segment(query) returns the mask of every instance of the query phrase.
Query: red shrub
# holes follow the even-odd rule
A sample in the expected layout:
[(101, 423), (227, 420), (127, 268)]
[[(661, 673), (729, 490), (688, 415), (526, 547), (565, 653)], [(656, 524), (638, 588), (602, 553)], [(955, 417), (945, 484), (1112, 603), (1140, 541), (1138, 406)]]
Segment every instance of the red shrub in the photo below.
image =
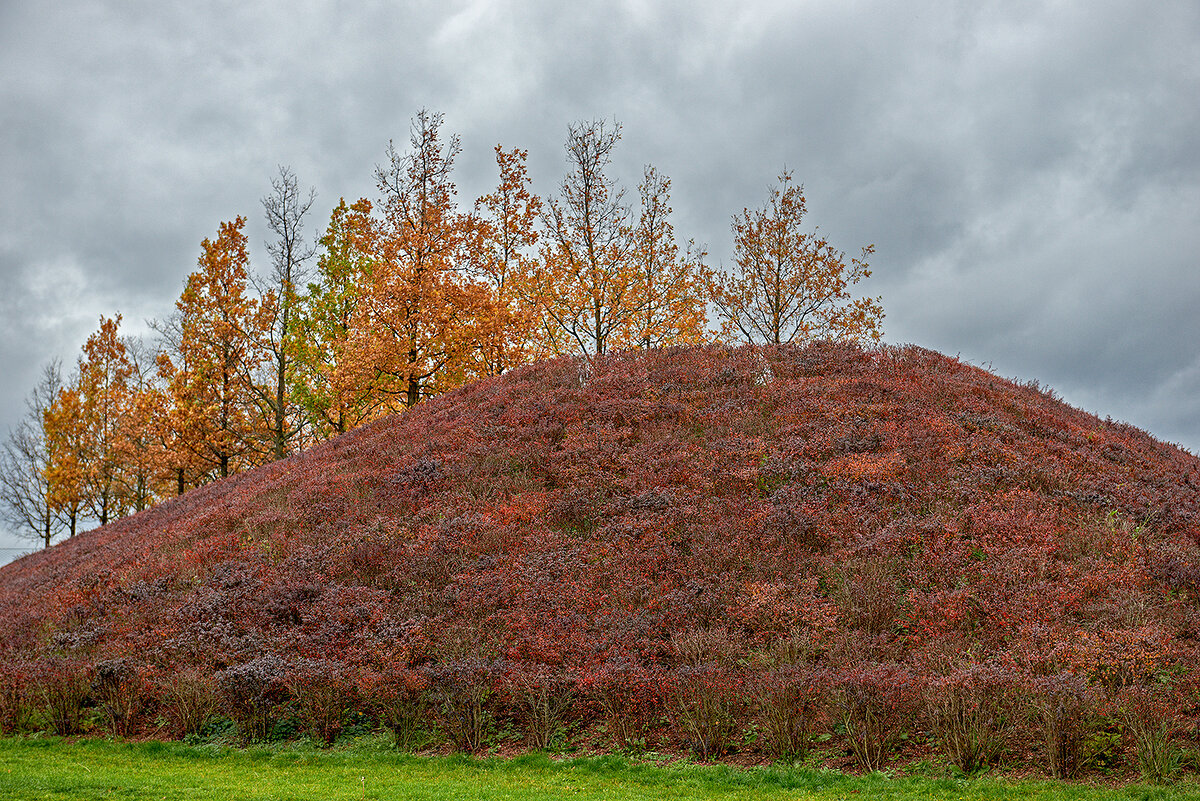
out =
[(1009, 671), (997, 664), (963, 666), (945, 676), (929, 679), (925, 689), (925, 702), (932, 725), (946, 756), (961, 772), (969, 774), (992, 763), (999, 754), (1015, 724), (1015, 693)]
[(816, 722), (823, 711), (824, 689), (821, 675), (806, 667), (786, 666), (757, 674), (749, 678), (746, 684), (755, 719), (761, 729), (763, 750), (774, 759), (791, 760), (804, 758), (813, 734)]
[(457, 750), (473, 753), (481, 749), (494, 719), (498, 686), (504, 672), (504, 664), (475, 657), (465, 657), (429, 666), (422, 670), (429, 679), (434, 701), (435, 714), (440, 725)]
[(746, 694), (745, 679), (736, 670), (711, 663), (697, 666), (691, 665), (677, 668), (670, 680), (671, 713), (677, 737), (699, 758), (703, 760), (720, 757), (728, 751), (745, 717)]
[(431, 684), (429, 676), (420, 671), (398, 666), (393, 669), (385, 668), (381, 671), (363, 671), (359, 677), (359, 693), (370, 709), (377, 713), (381, 721), (393, 733), (396, 749), (403, 751), (413, 751), (418, 745), (418, 739), (428, 722), (431, 700)]
[(857, 668), (845, 669), (832, 678), (833, 701), (835, 713), (845, 728), (851, 750), (862, 767), (871, 771), (882, 769), (901, 734), (913, 725), (919, 698), (919, 685), (917, 677), (901, 666), (888, 664), (865, 664)]
[(287, 666), (283, 660), (275, 656), (262, 656), (248, 662), (223, 670), (216, 674), (216, 683), (226, 712), (237, 724), (242, 739), (247, 742), (264, 741), (270, 732), (274, 714), (286, 697), (286, 688), (284, 682)]
[(170, 669), (162, 673), (154, 682), (154, 692), (161, 708), (178, 734), (183, 735), (199, 733), (207, 721), (217, 710), (220, 704), (215, 677), (203, 667), (187, 666), (177, 669)]
[(1178, 711), (1180, 699), (1170, 686), (1158, 683), (1128, 688), (1118, 693), (1113, 702), (1126, 738), (1133, 749), (1142, 778), (1159, 784), (1174, 778), (1182, 766), (1180, 750), (1173, 741), (1184, 729), (1184, 722)]
[(836, 562), (827, 580), (832, 598), (839, 608), (846, 628), (863, 630), (871, 634), (882, 634), (896, 628), (904, 596), (902, 590), (905, 569), (901, 559), (882, 553), (872, 553)]
[(1146, 683), (1156, 673), (1170, 664), (1173, 654), (1173, 647), (1170, 636), (1159, 625), (1148, 625), (1132, 630), (1079, 631), (1070, 641), (1067, 660), (1072, 671), (1088, 677), (1091, 681), (1113, 691)]
[(660, 672), (632, 662), (611, 661), (598, 667), (585, 677), (583, 684), (600, 708), (616, 748), (627, 751), (645, 748), (663, 700), (663, 678)]
[(1041, 737), (1048, 766), (1052, 775), (1059, 779), (1074, 778), (1081, 766), (1083, 742), (1095, 727), (1098, 700), (1084, 678), (1068, 673), (1060, 673), (1053, 676), (1030, 679), (1027, 687), (1029, 710)]
[(54, 733), (65, 736), (83, 732), (83, 714), (89, 700), (90, 684), (87, 667), (80, 661), (63, 657), (45, 657), (35, 664), (35, 700), (44, 724)]
[(14, 664), (0, 664), (0, 736), (6, 736), (26, 731), (32, 726), (35, 718), (34, 690), (33, 683), (24, 665)]
[(139, 710), (143, 692), (143, 680), (136, 666), (129, 659), (116, 659), (99, 663), (94, 667), (91, 688), (92, 695), (106, 719), (114, 736), (123, 737), (130, 733), (134, 717)]
[(292, 662), (283, 680), (296, 712), (309, 736), (314, 740), (328, 746), (332, 744), (343, 729), (347, 715), (357, 704), (355, 688), (345, 664), (334, 660), (301, 658)]
[(547, 749), (553, 737), (562, 725), (564, 717), (576, 700), (576, 682), (564, 670), (542, 664), (509, 663), (503, 682), (505, 693), (518, 719), (524, 727), (529, 744), (536, 749)]

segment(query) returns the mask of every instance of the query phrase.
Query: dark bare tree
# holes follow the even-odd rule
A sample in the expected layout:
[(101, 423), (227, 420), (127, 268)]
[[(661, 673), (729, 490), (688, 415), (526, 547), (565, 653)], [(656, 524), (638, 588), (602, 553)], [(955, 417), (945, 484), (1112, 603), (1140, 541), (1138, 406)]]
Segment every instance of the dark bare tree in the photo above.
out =
[(56, 359), (45, 366), (38, 384), (26, 399), (26, 415), (10, 433), (0, 452), (0, 518), (21, 538), (41, 541), (44, 547), (49, 547), (54, 537), (62, 531), (62, 525), (49, 501), (49, 488), (46, 471), (49, 455), (43, 427), (43, 416), (62, 388), (61, 368)]
[(272, 457), (278, 459), (289, 454), (297, 438), (301, 418), (290, 398), (289, 389), (292, 370), (292, 349), (289, 340), (293, 333), (292, 319), (297, 296), (296, 286), (303, 286), (306, 278), (305, 266), (315, 253), (315, 244), (306, 241), (303, 233), (304, 219), (315, 201), (316, 193), (313, 187), (305, 194), (301, 192), (294, 172), (288, 166), (279, 166), (278, 176), (272, 179), (272, 192), (261, 200), (269, 229), (276, 238), (266, 244), (273, 263), (267, 276), (255, 279), (255, 285), (261, 294), (272, 293), (276, 299), (273, 321), (264, 344), (269, 352), (269, 380), (259, 385), (260, 402), (266, 418)]
[(602, 355), (636, 312), (635, 276), (632, 268), (633, 226), (632, 212), (624, 199), (624, 190), (607, 172), (613, 151), (620, 138), (620, 124), (597, 120), (570, 125), (566, 147), (569, 172), (561, 183), (557, 195), (547, 200), (541, 217), (548, 236), (542, 254), (543, 265), (537, 287), (544, 300), (542, 310), (555, 351)]

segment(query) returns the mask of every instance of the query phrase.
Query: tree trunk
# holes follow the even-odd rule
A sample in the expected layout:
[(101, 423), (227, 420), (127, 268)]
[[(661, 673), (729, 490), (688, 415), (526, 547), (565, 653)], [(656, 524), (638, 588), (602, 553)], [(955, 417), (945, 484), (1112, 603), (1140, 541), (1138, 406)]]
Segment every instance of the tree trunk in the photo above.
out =
[(406, 401), (406, 405), (409, 409), (413, 407), (419, 402), (421, 387), (420, 380), (416, 373), (416, 365), (418, 356), (418, 352), (414, 349), (409, 352), (408, 357), (410, 368), (409, 376), (407, 382)]

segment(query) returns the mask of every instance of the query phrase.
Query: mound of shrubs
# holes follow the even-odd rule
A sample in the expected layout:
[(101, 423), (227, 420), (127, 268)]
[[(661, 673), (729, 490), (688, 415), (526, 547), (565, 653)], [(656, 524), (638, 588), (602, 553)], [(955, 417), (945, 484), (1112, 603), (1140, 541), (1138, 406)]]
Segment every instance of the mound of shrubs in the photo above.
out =
[(1063, 779), (1103, 770), (1164, 780), (1195, 769), (1200, 657), (1200, 459), (1129, 426), (1072, 409), (1038, 386), (1012, 382), (921, 348), (819, 343), (804, 347), (689, 348), (545, 362), (459, 389), (278, 462), (210, 485), (0, 569), (0, 726), (5, 731), (105, 732), (124, 737), (308, 738), (323, 744), (376, 729), (392, 732), (398, 748), (484, 750), (500, 744), (551, 749), (671, 750), (703, 759), (796, 760), (866, 770), (924, 762), (965, 773), (1017, 765)]

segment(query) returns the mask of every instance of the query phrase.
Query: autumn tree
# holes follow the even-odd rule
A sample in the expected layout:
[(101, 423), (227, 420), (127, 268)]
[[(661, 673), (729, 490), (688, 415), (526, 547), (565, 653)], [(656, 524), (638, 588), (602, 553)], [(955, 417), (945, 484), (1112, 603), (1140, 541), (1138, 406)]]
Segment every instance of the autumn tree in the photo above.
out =
[(607, 171), (620, 136), (620, 125), (599, 120), (570, 125), (566, 146), (569, 172), (560, 184), (557, 195), (547, 201), (541, 218), (548, 237), (541, 250), (542, 263), (537, 273), (537, 290), (545, 327), (552, 348), (559, 353), (604, 354), (633, 316), (636, 299), (636, 279), (631, 264), (633, 245), (631, 211), (624, 201), (624, 191)]
[(310, 188), (306, 195), (301, 192), (295, 175), (290, 168), (281, 166), (277, 177), (272, 179), (272, 193), (261, 200), (269, 230), (276, 237), (266, 245), (272, 261), (268, 276), (254, 280), (262, 297), (274, 297), (274, 302), (263, 304), (264, 313), (269, 317), (262, 328), (262, 347), (267, 355), (265, 380), (249, 382), (255, 393), (266, 424), (272, 458), (279, 459), (291, 452), (298, 430), (299, 417), (292, 401), (292, 354), (295, 349), (287, 340), (296, 328), (291, 324), (297, 303), (297, 285), (303, 286), (305, 265), (315, 253), (315, 248), (306, 242), (303, 234), (304, 220), (315, 200), (315, 190)]
[(639, 221), (634, 231), (631, 264), (633, 271), (632, 311), (622, 337), (624, 344), (646, 348), (675, 344), (694, 344), (704, 340), (707, 319), (704, 295), (706, 270), (703, 260), (707, 253), (689, 240), (681, 254), (671, 220), (670, 179), (648, 164), (639, 187), (641, 203)]
[(531, 191), (526, 165), (527, 151), (516, 148), (505, 150), (498, 144), (494, 150), (500, 178), (495, 190), (477, 201), (467, 242), (467, 262), (472, 275), (486, 283), (492, 291), (491, 315), (482, 322), (478, 344), (479, 374), (498, 375), (515, 366), (538, 359), (546, 354), (535, 335), (538, 321), (535, 291), (532, 281), (536, 266), (537, 224), (542, 205), (539, 197)]
[(367, 249), (374, 259), (371, 280), (358, 308), (360, 321), (353, 356), (360, 360), (360, 375), (383, 391), (394, 393), (407, 408), (424, 398), (462, 383), (470, 351), (477, 340), (479, 324), (486, 314), (489, 297), (486, 287), (458, 273), (455, 263), (468, 223), (456, 207), (456, 188), (451, 176), (454, 160), (461, 149), (457, 136), (443, 144), (440, 133), (444, 115), (421, 110), (413, 121), (410, 138), (411, 151), (401, 154), (389, 143), (387, 163), (376, 168), (377, 185), (382, 194)]
[(377, 377), (372, 371), (363, 369), (362, 361), (352, 358), (359, 306), (373, 276), (372, 257), (367, 248), (372, 238), (371, 201), (362, 198), (351, 206), (343, 198), (333, 211), (326, 231), (319, 241), (321, 252), (317, 260), (315, 279), (298, 300), (288, 340), (293, 365), (292, 394), (316, 436), (323, 437), (342, 433), (355, 427), (387, 407), (391, 395), (376, 389)]
[(204, 239), (197, 271), (190, 274), (177, 305), (177, 317), (168, 330), (168, 351), (159, 356), (159, 370), (167, 386), (174, 413), (170, 420), (173, 470), (182, 473), (197, 464), (222, 478), (256, 463), (255, 451), (261, 448), (264, 433), (255, 403), (257, 397), (251, 378), (267, 356), (261, 347), (265, 331), (274, 316), (277, 299), (270, 293), (259, 300), (248, 295), (248, 259), (243, 216), (222, 224), (216, 240)]
[(84, 345), (73, 390), (79, 399), (81, 418), (76, 447), (80, 453), (87, 509), (100, 525), (106, 525), (113, 513), (121, 514), (119, 488), (124, 467), (120, 458), (120, 442), (126, 435), (125, 429), (132, 422), (129, 416), (130, 391), (129, 386), (132, 371), (125, 345), (118, 333), (121, 318), (119, 314), (114, 318), (101, 317), (99, 329), (89, 337)]
[(129, 503), (123, 490), (129, 465), (123, 441), (137, 435), (132, 429), (141, 423), (131, 415), (133, 398), (130, 383), (133, 371), (125, 342), (119, 335), (121, 315), (112, 318), (100, 317), (100, 327), (85, 342), (73, 379), (60, 389), (42, 415), (47, 448), (47, 492), (52, 505), (73, 533), (81, 515), (85, 512), (102, 526), (138, 505)]
[(174, 486), (174, 493), (181, 496), (188, 488), (198, 486), (210, 479), (212, 472), (207, 450), (204, 446), (205, 428), (204, 417), (198, 413), (188, 388), (189, 379), (187, 372), (176, 367), (177, 356), (173, 359), (166, 351), (158, 353), (156, 362), (163, 403), (152, 416), (153, 436), (160, 453), (158, 463), (160, 476)]
[(736, 270), (713, 274), (709, 284), (710, 299), (719, 314), (726, 337), (773, 343), (820, 339), (878, 340), (881, 336), (882, 309), (879, 298), (852, 298), (849, 288), (870, 275), (867, 259), (874, 251), (873, 246), (864, 247), (860, 257), (847, 261), (844, 252), (833, 247), (825, 238), (801, 228), (807, 210), (802, 186), (794, 184), (791, 174), (785, 170), (779, 177), (780, 185), (771, 188), (766, 205), (754, 210), (746, 209), (733, 219)]
[(48, 503), (53, 512), (66, 527), (70, 537), (74, 537), (88, 500), (88, 455), (85, 450), (86, 434), (85, 405), (76, 380), (61, 387), (50, 404), (43, 412), (43, 426), (46, 448), (46, 462), (45, 473)]
[(49, 446), (45, 432), (45, 414), (63, 387), (58, 361), (54, 361), (44, 366), (40, 381), (26, 399), (26, 414), (12, 430), (0, 451), (0, 516), (19, 537), (38, 539), (47, 548), (62, 528), (51, 499), (48, 471), (50, 457)]
[(163, 442), (164, 416), (169, 413), (168, 397), (158, 379), (155, 353), (141, 338), (125, 338), (123, 342), (129, 367), (128, 394), (124, 412), (125, 418), (115, 445), (115, 455), (122, 469), (117, 473), (119, 502), (123, 510), (137, 512), (146, 509), (167, 487), (165, 479), (170, 471), (164, 468), (163, 462), (167, 452)]

